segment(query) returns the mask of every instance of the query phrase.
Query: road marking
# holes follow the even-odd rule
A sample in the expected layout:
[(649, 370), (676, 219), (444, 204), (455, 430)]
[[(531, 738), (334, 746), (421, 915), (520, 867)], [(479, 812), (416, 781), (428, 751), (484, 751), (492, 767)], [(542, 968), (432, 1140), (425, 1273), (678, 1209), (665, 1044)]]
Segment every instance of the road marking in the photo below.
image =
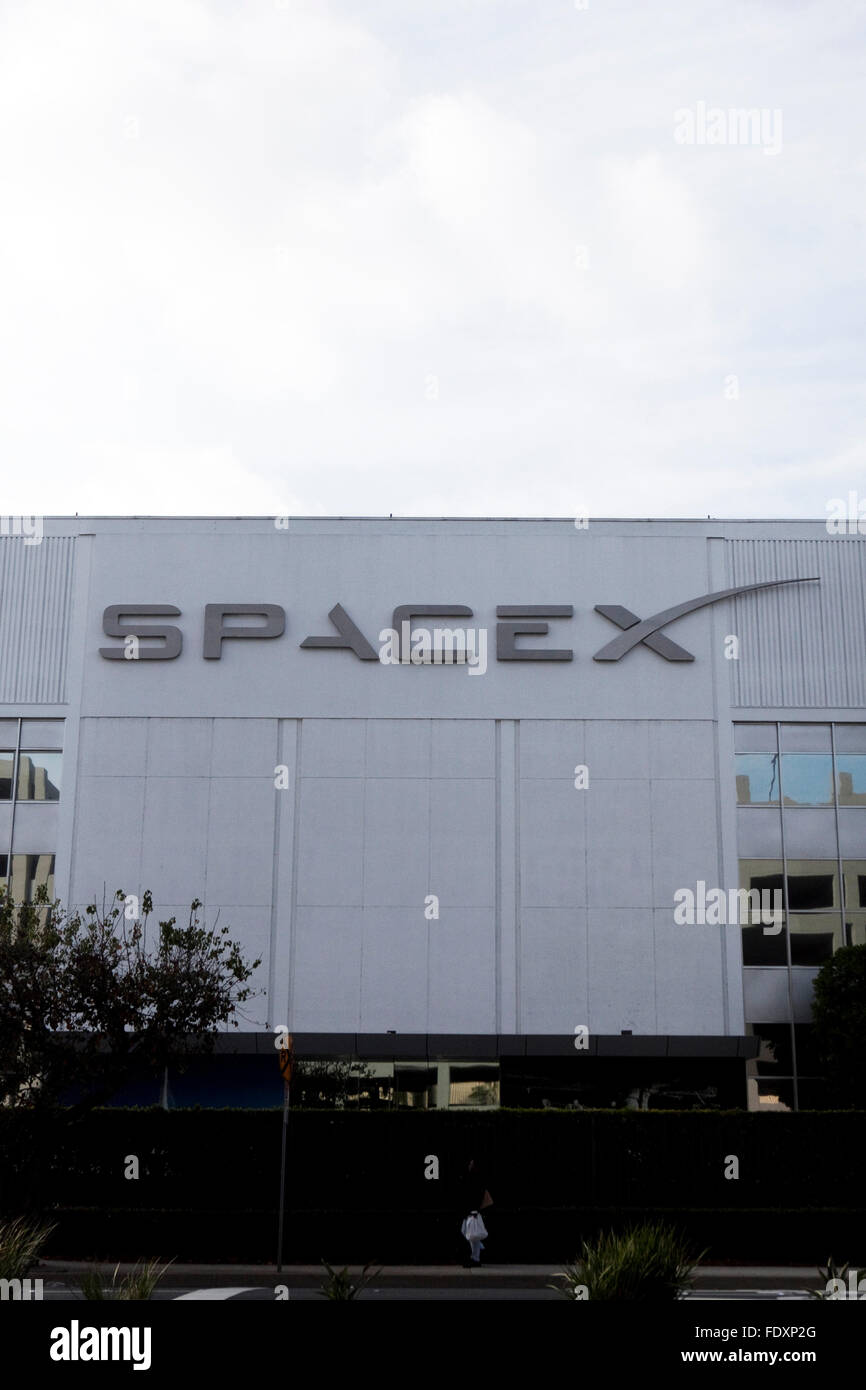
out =
[(231, 1299), (240, 1294), (257, 1291), (247, 1286), (241, 1287), (214, 1288), (210, 1289), (204, 1288), (193, 1290), (187, 1293), (179, 1295), (174, 1301), (188, 1301), (221, 1300)]

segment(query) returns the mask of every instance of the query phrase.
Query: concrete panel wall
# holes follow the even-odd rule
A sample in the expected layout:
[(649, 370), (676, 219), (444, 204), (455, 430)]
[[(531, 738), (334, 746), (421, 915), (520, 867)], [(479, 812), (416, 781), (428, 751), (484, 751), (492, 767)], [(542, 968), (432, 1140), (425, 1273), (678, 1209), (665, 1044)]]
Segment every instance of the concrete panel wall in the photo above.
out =
[[(297, 1030), (492, 1032), (503, 1026), (518, 1031), (571, 1034), (580, 1022), (598, 1031), (717, 1032), (722, 1028), (722, 980), (717, 931), (672, 925), (673, 892), (701, 877), (711, 880), (718, 847), (713, 784), (705, 775), (713, 725), (670, 722), (651, 743), (646, 723), (529, 720), (516, 727), (517, 764), (492, 721), (302, 720), (300, 774), (281, 790), (273, 785), (279, 739), (273, 720), (149, 719), (83, 721), (72, 897), (82, 903), (108, 887), (154, 892), (158, 911), (183, 913), (194, 896), (202, 899), (207, 920), (229, 922), (251, 953), (265, 956), (258, 984), (269, 979), (274, 998), (255, 1005), (257, 1019), (281, 1017), (291, 997), (291, 1023)], [(589, 788), (574, 787), (574, 768), (588, 758)], [(502, 968), (517, 933), (513, 983)], [(288, 839), (277, 823), (284, 813), (292, 822)], [(675, 763), (672, 753), (684, 746), (690, 758)], [(507, 895), (516, 883), (515, 918)]]

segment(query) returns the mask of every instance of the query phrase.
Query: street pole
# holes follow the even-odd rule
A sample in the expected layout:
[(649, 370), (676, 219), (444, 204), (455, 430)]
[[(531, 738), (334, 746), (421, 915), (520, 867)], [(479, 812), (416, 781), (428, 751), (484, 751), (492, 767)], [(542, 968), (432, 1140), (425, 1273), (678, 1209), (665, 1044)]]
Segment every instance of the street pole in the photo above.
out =
[(284, 1079), (284, 1098), (282, 1124), (281, 1159), (278, 1236), (277, 1271), (280, 1272), (282, 1268), (283, 1236), (285, 1197), (286, 1158), (288, 1118), (290, 1099), (290, 1080)]
[(277, 1254), (277, 1272), (282, 1270), (284, 1213), (285, 1209), (286, 1161), (288, 1120), (290, 1101), (290, 1087), (293, 1071), (293, 1037), (283, 1027), (275, 1030), (279, 1035), (275, 1044), (279, 1049), (279, 1067), (284, 1080), (284, 1095), (282, 1123), (278, 1241)]

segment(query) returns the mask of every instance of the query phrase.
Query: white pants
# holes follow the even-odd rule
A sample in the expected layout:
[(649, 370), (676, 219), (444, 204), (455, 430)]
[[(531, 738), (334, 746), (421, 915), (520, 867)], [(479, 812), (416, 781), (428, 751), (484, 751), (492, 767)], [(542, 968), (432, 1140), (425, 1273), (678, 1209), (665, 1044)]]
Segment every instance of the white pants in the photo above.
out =
[(483, 1243), (480, 1238), (470, 1239), (471, 1259), (476, 1262), (480, 1262), (480, 1253), (483, 1248)]

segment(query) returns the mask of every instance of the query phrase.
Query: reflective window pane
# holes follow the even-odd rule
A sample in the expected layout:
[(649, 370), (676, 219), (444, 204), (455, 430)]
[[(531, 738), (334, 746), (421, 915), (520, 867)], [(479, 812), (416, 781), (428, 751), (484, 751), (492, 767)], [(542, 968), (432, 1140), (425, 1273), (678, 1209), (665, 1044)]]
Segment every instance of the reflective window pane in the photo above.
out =
[(756, 1023), (749, 1026), (747, 1031), (760, 1037), (762, 1046), (755, 1064), (759, 1075), (771, 1077), (775, 1075), (790, 1076), (793, 1072), (790, 1026), (784, 1023)]
[(749, 1109), (770, 1112), (782, 1112), (793, 1109), (794, 1102), (793, 1093), (793, 1081), (776, 1081), (768, 1079), (750, 1080), (748, 1084), (749, 1096)]
[(853, 945), (860, 946), (866, 944), (866, 913), (853, 913), (846, 911), (844, 915), (844, 925), (845, 945), (849, 946)]
[(824, 806), (833, 804), (832, 758), (828, 755), (784, 754), (782, 758), (782, 776), (784, 795), (784, 805), (789, 806)]
[(743, 966), (787, 966), (787, 958), (784, 929), (775, 935), (767, 933), (761, 926), (744, 926), (742, 932)]
[(736, 784), (738, 805), (758, 805), (779, 804), (779, 755), (752, 753), (736, 755)]
[(24, 719), (22, 723), (20, 747), (25, 750), (44, 750), (61, 751), (63, 747), (64, 720), (44, 720)]
[(787, 861), (788, 873), (788, 907), (791, 912), (821, 910), (840, 906), (837, 862), (832, 860), (789, 860)]
[(54, 898), (54, 878), (55, 856), (50, 853), (28, 855), (22, 854), (12, 854), (11, 894), (16, 902), (32, 902), (36, 900), (38, 886), (43, 883), (47, 886), (49, 901)]
[(866, 910), (866, 860), (844, 860), (843, 865), (844, 895), (845, 906), (850, 909), (862, 908)]
[(841, 753), (857, 753), (866, 754), (866, 724), (837, 724), (835, 728), (835, 744), (837, 755)]
[(498, 1066), (452, 1066), (450, 1071), (449, 1106), (486, 1107), (499, 1106), (499, 1070)]
[(0, 801), (11, 799), (12, 780), (14, 768), (14, 750), (1, 750), (0, 755)]
[(59, 801), (63, 754), (56, 752), (23, 752), (19, 753), (18, 778), (18, 800)]
[(767, 723), (763, 724), (737, 724), (734, 728), (735, 749), (739, 752), (760, 752), (775, 753), (777, 749), (777, 736), (775, 724)]
[(846, 754), (837, 754), (836, 763), (837, 792), (840, 805), (855, 806), (866, 806), (866, 755)]
[(839, 914), (790, 914), (789, 922), (792, 965), (819, 966), (829, 959), (843, 945), (842, 920)]
[(799, 724), (783, 724), (781, 728), (781, 745), (783, 752), (796, 751), (811, 753), (830, 753), (832, 746), (830, 724), (801, 723)]

